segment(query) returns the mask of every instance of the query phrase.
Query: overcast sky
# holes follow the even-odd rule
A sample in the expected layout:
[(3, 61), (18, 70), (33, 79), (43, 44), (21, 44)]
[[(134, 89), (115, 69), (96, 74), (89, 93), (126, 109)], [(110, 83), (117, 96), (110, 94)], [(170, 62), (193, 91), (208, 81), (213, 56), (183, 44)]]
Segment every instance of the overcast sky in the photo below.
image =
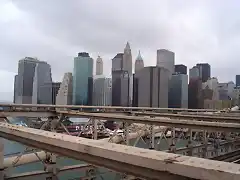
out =
[(104, 63), (104, 73), (109, 76), (111, 65), (111, 60), (115, 54), (122, 51), (127, 41), (129, 41), (132, 49), (134, 60), (137, 54), (140, 49), (146, 65), (155, 65), (156, 61), (156, 49), (165, 48), (175, 52), (175, 62), (185, 64), (190, 67), (199, 62), (207, 62), (211, 64), (212, 70), (212, 76), (217, 76), (221, 83), (235, 79), (235, 74), (240, 74), (240, 2), (237, 0), (184, 0), (153, 0), (149, 1), (141, 0), (85, 0), (0, 0), (0, 81), (1, 85), (0, 92), (0, 100), (12, 100), (13, 92), (13, 79), (17, 71), (18, 60), (26, 56), (30, 56), (37, 57), (41, 60), (48, 61), (51, 65), (54, 80), (61, 80), (64, 72), (73, 70), (73, 57), (80, 51), (87, 51), (95, 60), (98, 55), (102, 56)]

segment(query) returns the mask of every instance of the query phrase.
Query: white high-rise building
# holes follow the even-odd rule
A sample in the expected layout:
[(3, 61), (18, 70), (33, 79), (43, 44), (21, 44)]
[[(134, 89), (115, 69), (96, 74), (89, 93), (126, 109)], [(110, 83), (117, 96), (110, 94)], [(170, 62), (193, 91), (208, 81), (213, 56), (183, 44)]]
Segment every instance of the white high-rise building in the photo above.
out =
[(102, 76), (96, 76), (94, 77), (93, 86), (93, 105), (98, 106), (111, 106), (112, 102), (112, 79), (110, 78), (105, 78), (105, 77), (101, 75)]
[(169, 50), (164, 49), (161, 49), (157, 50), (157, 65), (158, 67), (162, 67), (168, 70), (169, 70), (170, 76), (171, 77), (175, 70), (175, 66), (174, 68), (175, 62), (175, 56), (174, 52), (169, 51)]
[(103, 61), (101, 57), (99, 55), (96, 61), (96, 75), (102, 75), (103, 73)]
[(129, 75), (132, 75), (132, 57), (131, 50), (129, 42), (127, 42), (125, 49), (124, 47), (123, 62), (123, 66), (122, 70), (128, 71)]
[(138, 55), (135, 61), (135, 73), (144, 68), (144, 62), (141, 55), (140, 50), (138, 54)]
[(128, 95), (129, 93), (128, 105), (130, 106), (132, 105), (133, 95), (133, 80), (132, 63), (132, 57), (131, 50), (129, 42), (127, 42), (125, 49), (124, 47), (123, 62), (123, 70), (128, 72), (129, 84)]
[(72, 79), (73, 81), (72, 73), (68, 72), (69, 73), (65, 73), (61, 84), (56, 97), (56, 104), (59, 105), (72, 105), (72, 92), (73, 88)]

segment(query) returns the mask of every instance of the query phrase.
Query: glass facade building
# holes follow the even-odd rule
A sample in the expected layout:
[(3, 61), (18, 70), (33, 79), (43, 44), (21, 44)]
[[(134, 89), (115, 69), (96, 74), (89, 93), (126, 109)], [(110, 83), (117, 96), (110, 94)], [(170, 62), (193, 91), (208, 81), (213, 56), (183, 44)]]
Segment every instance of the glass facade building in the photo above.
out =
[(51, 66), (47, 63), (43, 61), (39, 61), (36, 65), (35, 69), (35, 73), (34, 77), (33, 86), (32, 103), (35, 104), (52, 104), (52, 81)]
[(84, 105), (91, 104), (92, 94), (90, 91), (92, 91), (93, 75), (93, 60), (89, 55), (88, 53), (84, 52), (80, 53), (78, 53), (78, 57), (75, 57), (74, 60), (73, 80), (73, 104), (76, 105)]
[(40, 61), (36, 59), (31, 57), (26, 57), (23, 59), (19, 60), (18, 67), (18, 75), (17, 77), (15, 90), (16, 91), (15, 96), (15, 103), (22, 104), (32, 104), (33, 86), (34, 77), (35, 73), (35, 70), (36, 64)]

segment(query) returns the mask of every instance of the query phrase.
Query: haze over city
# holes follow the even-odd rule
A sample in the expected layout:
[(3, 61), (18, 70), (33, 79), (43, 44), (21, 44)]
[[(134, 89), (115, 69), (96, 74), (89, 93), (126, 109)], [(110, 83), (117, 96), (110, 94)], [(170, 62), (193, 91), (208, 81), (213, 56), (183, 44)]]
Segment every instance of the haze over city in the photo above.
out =
[(104, 74), (109, 75), (111, 71), (111, 60), (118, 52), (122, 52), (127, 41), (130, 41), (133, 57), (133, 64), (139, 49), (146, 65), (156, 65), (156, 50), (160, 48), (168, 49), (175, 52), (175, 60), (176, 64), (186, 64), (189, 68), (199, 62), (208, 62), (211, 66), (212, 76), (218, 78), (222, 82), (234, 81), (235, 75), (240, 73), (238, 70), (240, 54), (238, 51), (239, 39), (239, 14), (238, 9), (239, 5), (239, 1), (228, 1), (228, 4), (222, 3), (227, 1), (187, 1), (174, 0), (170, 1), (158, 0), (149, 2), (133, 0), (131, 1), (76, 1), (54, 0), (50, 1), (30, 0), (12, 1), (0, 0), (0, 81), (2, 85), (0, 91), (0, 100), (8, 101), (12, 101), (13, 93), (13, 84), (14, 76), (17, 72), (18, 61), (22, 58), (26, 56), (36, 57), (42, 61), (46, 61), (51, 65), (53, 78), (54, 80), (61, 81), (64, 72), (72, 71), (73, 67), (73, 59), (77, 52), (86, 51), (96, 60), (97, 56), (100, 54), (104, 62)]

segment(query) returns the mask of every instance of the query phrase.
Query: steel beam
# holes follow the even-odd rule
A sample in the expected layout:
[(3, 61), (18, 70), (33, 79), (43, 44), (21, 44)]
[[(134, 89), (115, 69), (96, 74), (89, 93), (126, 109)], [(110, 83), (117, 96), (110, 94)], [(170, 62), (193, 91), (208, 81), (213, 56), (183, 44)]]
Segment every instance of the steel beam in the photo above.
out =
[(98, 140), (94, 140), (77, 137), (40, 130), (12, 125), (5, 123), (0, 123), (0, 136), (12, 140), (22, 143), (26, 145), (38, 148), (72, 158), (84, 161), (88, 163), (114, 170), (120, 172), (122, 172), (142, 178), (153, 179), (177, 179), (179, 180), (193, 178), (193, 179), (216, 180), (224, 180), (228, 179), (235, 180), (239, 180), (240, 176), (239, 165), (228, 163), (180, 155), (132, 147), (110, 143), (99, 142)]
[(101, 119), (108, 120), (108, 119), (118, 121), (127, 121), (131, 123), (151, 124), (153, 125), (164, 126), (180, 128), (186, 128), (206, 130), (213, 131), (234, 132), (240, 132), (240, 124), (238, 123), (228, 123), (212, 122), (208, 122), (192, 120), (180, 120), (165, 118), (154, 118), (144, 117), (130, 116), (113, 114), (105, 113), (88, 113), (73, 111), (60, 111), (57, 113), (65, 114), (68, 116), (82, 117), (95, 118)]
[(45, 111), (39, 112), (41, 111), (34, 111), (36, 112), (32, 111), (5, 111), (1, 112), (0, 110), (0, 117), (36, 117), (45, 118), (53, 116), (57, 116), (56, 115), (54, 112), (50, 112), (49, 110), (49, 112)]
[[(46, 152), (42, 151), (34, 153), (30, 153), (22, 155), (20, 159), (14, 165), (14, 167), (20, 166), (26, 164), (28, 164), (40, 161), (40, 160), (44, 161), (47, 157)], [(125, 140), (124, 139), (122, 135), (116, 135), (110, 138), (106, 138), (98, 140), (98, 141), (103, 142), (120, 143), (121, 143)], [(143, 136), (147, 136), (151, 133), (149, 132), (151, 131), (141, 130), (138, 132), (129, 133), (129, 139), (134, 139), (140, 136), (145, 137)], [(13, 166), (13, 161), (17, 159), (15, 158), (18, 158), (18, 155), (15, 155), (15, 156), (4, 158), (4, 167), (5, 169)], [(161, 132), (163, 128), (159, 127), (155, 127), (154, 129), (155, 133)]]
[(164, 117), (173, 119), (177, 119), (194, 120), (206, 121), (221, 122), (238, 123), (240, 123), (240, 119), (239, 117), (227, 116), (229, 117), (219, 116), (215, 114), (214, 116), (204, 115), (199, 115), (197, 114), (193, 115), (179, 114), (163, 113), (145, 112), (135, 112), (134, 114), (136, 115), (147, 116)]
[[(52, 176), (52, 174), (51, 172), (41, 171), (32, 171), (34, 172), (29, 172), (25, 173), (15, 174), (8, 176), (5, 177), (5, 180), (21, 180), (38, 179), (44, 179), (48, 178)], [(81, 165), (66, 166), (58, 170), (58, 175), (60, 178), (62, 174), (63, 176), (63, 173), (79, 173), (79, 171), (88, 170), (95, 168), (94, 166), (85, 164), (79, 164)]]
[[(196, 109), (178, 108), (163, 108), (145, 107), (130, 107), (112, 106), (89, 106), (65, 105), (57, 105), (39, 104), (0, 104), (0, 107), (7, 108), (18, 108), (22, 109), (27, 108), (44, 108), (48, 109), (61, 108), (71, 109), (73, 108), (81, 110), (89, 110), (93, 109), (101, 111), (102, 110), (130, 110), (130, 111), (134, 110), (138, 110), (142, 111), (144, 110), (157, 111), (162, 110), (173, 111), (177, 111), (198, 112), (226, 112), (223, 110), (219, 111), (221, 110), (207, 109)], [(4, 109), (3, 110), (4, 112)]]

